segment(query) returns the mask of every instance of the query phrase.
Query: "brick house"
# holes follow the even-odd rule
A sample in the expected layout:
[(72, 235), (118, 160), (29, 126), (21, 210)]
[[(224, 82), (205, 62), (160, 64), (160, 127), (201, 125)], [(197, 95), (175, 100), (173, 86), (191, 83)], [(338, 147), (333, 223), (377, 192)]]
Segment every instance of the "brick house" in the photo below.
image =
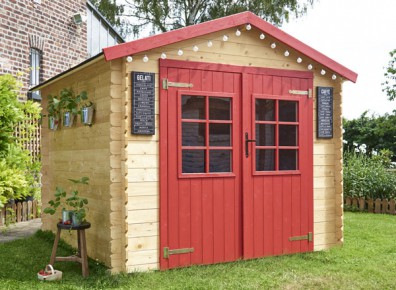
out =
[(86, 59), (99, 53), (102, 48), (124, 42), (122, 38), (88, 0), (70, 0), (66, 1), (60, 0), (9, 0), (0, 2), (0, 74), (8, 73), (14, 75), (20, 74), (20, 79), (23, 83), (22, 96), (29, 99), (42, 100), (39, 92), (26, 93), (28, 89), (80, 63)]

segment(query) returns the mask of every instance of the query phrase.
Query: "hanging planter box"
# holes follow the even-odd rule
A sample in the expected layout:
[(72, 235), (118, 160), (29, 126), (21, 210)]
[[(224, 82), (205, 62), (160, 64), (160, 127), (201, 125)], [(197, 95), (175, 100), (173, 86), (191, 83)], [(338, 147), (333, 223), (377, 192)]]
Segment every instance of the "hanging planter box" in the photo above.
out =
[(53, 131), (57, 130), (59, 123), (59, 118), (54, 116), (49, 116), (48, 119), (48, 126), (50, 130), (55, 130)]
[(81, 110), (81, 122), (85, 125), (91, 126), (93, 122), (91, 121), (93, 120), (94, 108), (92, 104), (91, 106), (85, 107), (84, 106)]
[(63, 115), (63, 123), (62, 123), (64, 127), (72, 127), (74, 123), (75, 116), (76, 115), (71, 112), (65, 112)]

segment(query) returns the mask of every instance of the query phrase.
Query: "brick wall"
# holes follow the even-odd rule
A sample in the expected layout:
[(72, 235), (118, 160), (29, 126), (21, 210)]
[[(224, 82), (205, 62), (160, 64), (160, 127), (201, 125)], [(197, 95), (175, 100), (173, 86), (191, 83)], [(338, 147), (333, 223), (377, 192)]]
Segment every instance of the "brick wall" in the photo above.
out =
[(81, 62), (87, 58), (87, 35), (86, 22), (79, 26), (72, 22), (71, 18), (74, 13), (79, 12), (86, 16), (86, 0), (8, 0), (4, 1), (0, 1), (0, 74), (10, 73), (14, 75), (21, 74), (20, 78), (23, 83), (23, 88), (22, 92), (25, 93), (29, 87), (29, 71), (30, 67), (29, 58), (30, 46), (42, 50), (41, 81), (44, 81)]

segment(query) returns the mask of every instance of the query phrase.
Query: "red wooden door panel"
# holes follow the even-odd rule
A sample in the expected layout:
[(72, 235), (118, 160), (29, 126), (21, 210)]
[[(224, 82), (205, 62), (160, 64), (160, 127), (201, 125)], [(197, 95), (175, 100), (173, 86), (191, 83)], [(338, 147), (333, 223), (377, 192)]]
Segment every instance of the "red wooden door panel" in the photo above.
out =
[(161, 252), (160, 264), (162, 269), (180, 267), (195, 264), (209, 264), (236, 260), (242, 257), (241, 212), (241, 190), (240, 157), (241, 146), (239, 138), (240, 126), (239, 108), (241, 84), (240, 73), (235, 73), (166, 67), (161, 67), (161, 77), (173, 82), (193, 85), (192, 89), (175, 87), (170, 87), (166, 90), (161, 88), (160, 107), (161, 116), (160, 123), (160, 156), (161, 227), (160, 250), (168, 249), (169, 256)]
[(298, 77), (298, 72), (295, 77), (291, 76), (286, 77), (248, 74), (244, 75), (244, 92), (243, 129), (248, 139), (256, 141), (246, 142), (244, 150), (249, 152), (242, 161), (243, 183), (243, 222), (244, 258), (253, 258), (271, 255), (279, 255), (313, 250), (313, 174), (312, 157), (313, 151), (312, 128), (312, 98), (308, 97), (308, 93), (303, 95), (292, 95), (289, 90), (307, 91), (312, 88), (312, 80)]
[[(306, 91), (312, 88), (312, 74), (267, 69), (245, 68), (200, 63), (169, 61), (161, 61), (160, 72), (160, 263), (161, 270), (195, 264), (208, 264), (267, 256), (309, 251), (313, 250), (313, 242), (303, 238), (313, 231), (313, 183), (312, 162), (313, 156), (312, 99), (305, 95), (292, 95), (289, 90)], [(161, 86), (163, 78), (174, 83), (166, 89)]]

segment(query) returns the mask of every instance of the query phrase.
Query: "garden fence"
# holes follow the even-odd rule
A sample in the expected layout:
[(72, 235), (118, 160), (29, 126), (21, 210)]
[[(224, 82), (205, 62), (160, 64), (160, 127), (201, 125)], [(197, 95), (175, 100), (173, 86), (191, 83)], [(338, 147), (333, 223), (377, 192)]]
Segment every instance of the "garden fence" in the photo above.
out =
[(382, 199), (378, 198), (374, 200), (375, 199), (367, 199), (363, 197), (358, 198), (356, 197), (352, 198), (350, 197), (346, 197), (344, 203), (347, 209), (358, 210), (362, 212), (367, 212), (379, 214), (379, 213), (384, 214), (389, 214), (396, 215), (396, 203), (395, 199)]
[(34, 219), (39, 217), (38, 204), (37, 200), (33, 200), (35, 201), (31, 201), (17, 202), (12, 204), (8, 204), (0, 210), (0, 227), (6, 224), (22, 222)]

